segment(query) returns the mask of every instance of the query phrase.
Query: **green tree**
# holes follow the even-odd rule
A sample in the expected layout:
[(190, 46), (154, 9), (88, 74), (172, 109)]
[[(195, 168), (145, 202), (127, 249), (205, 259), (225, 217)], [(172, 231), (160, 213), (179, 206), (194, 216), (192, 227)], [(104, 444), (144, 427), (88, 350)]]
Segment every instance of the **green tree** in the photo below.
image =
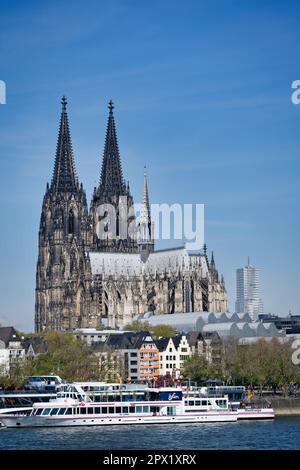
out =
[(50, 374), (59, 375), (68, 381), (78, 381), (97, 380), (99, 374), (98, 361), (96, 357), (91, 353), (89, 347), (83, 342), (75, 338), (72, 334), (66, 333), (50, 332), (45, 337), (48, 343), (48, 352), (37, 356), (32, 362), (30, 368), (31, 375), (37, 375)]
[(187, 358), (183, 365), (182, 372), (182, 377), (189, 379), (194, 382), (200, 383), (205, 381), (210, 378), (214, 378), (216, 373), (215, 369), (212, 365), (208, 363), (204, 356), (203, 356), (196, 353), (191, 356)]
[(135, 332), (144, 331), (150, 331), (151, 326), (150, 326), (149, 322), (145, 321), (143, 322), (136, 320), (128, 324), (126, 324), (123, 329), (126, 331), (137, 331)]
[(169, 325), (164, 324), (158, 325), (153, 326), (148, 322), (133, 321), (133, 322), (124, 326), (124, 330), (131, 331), (137, 331), (135, 332), (144, 331), (149, 331), (151, 335), (155, 338), (164, 337), (169, 337), (167, 338), (173, 337), (177, 334), (175, 329)]
[(150, 328), (150, 332), (153, 336), (155, 338), (163, 337), (170, 338), (176, 336), (177, 333), (175, 329), (169, 325), (161, 324), (162, 325), (151, 326)]

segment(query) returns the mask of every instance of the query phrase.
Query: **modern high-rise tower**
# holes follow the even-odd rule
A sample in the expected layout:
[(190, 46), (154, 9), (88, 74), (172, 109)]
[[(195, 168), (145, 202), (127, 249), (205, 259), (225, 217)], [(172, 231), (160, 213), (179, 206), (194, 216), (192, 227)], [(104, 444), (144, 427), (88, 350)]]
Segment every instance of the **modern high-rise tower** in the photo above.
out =
[(263, 313), (263, 304), (260, 298), (260, 294), (259, 277), (258, 269), (251, 265), (248, 257), (248, 264), (246, 267), (237, 269), (236, 272), (236, 302), (235, 307), (236, 313), (247, 313), (251, 316), (252, 320), (257, 320), (259, 314)]

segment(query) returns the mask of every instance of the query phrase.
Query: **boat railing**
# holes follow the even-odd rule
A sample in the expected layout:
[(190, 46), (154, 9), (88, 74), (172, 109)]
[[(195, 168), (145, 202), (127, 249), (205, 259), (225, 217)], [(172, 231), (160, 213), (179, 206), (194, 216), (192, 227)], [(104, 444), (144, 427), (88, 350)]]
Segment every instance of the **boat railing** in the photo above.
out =
[(56, 391), (40, 391), (36, 389), (31, 389), (33, 390), (0, 390), (0, 397), (4, 395), (12, 395), (17, 396), (26, 395), (55, 395)]

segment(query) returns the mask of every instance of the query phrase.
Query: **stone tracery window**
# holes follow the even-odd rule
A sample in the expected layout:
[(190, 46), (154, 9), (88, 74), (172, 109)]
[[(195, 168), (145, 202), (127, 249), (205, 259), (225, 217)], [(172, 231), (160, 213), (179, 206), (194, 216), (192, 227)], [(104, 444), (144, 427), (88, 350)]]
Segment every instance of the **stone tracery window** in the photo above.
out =
[(75, 228), (75, 218), (73, 210), (71, 209), (69, 213), (68, 226), (68, 233), (70, 234), (74, 234)]

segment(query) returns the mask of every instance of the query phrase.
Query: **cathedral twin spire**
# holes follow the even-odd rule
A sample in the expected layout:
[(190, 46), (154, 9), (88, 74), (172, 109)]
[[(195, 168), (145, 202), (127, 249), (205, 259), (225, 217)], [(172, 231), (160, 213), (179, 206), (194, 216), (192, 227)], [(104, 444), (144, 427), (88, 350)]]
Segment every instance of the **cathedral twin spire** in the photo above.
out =
[(51, 189), (55, 192), (75, 192), (78, 188), (78, 180), (76, 174), (70, 133), (68, 121), (67, 108), (67, 101), (64, 95), (61, 102), (62, 107), (59, 131), (53, 175), (51, 185)]
[[(119, 196), (127, 196), (128, 209), (133, 205), (133, 201), (129, 187), (129, 183), (126, 185), (123, 175), (117, 137), (116, 127), (113, 110), (114, 108), (113, 103), (110, 99), (108, 106), (109, 112), (99, 185), (94, 193), (91, 206), (94, 230), (97, 216), (95, 211), (100, 204), (107, 203), (115, 205), (118, 214)], [(62, 107), (55, 161), (53, 175), (50, 189), (52, 193), (75, 193), (79, 191), (78, 179), (76, 173), (67, 113), (67, 101), (65, 96), (61, 100)], [(152, 238), (151, 219), (147, 180), (146, 171), (144, 171), (144, 182), (143, 201), (141, 215), (141, 224), (143, 227), (143, 234), (139, 236), (152, 245), (153, 243)], [(127, 240), (128, 247), (123, 250), (136, 251), (137, 247), (134, 240)], [(93, 244), (96, 243), (99, 249), (108, 249), (102, 244), (98, 245), (97, 239), (94, 239)], [(128, 224), (135, 216), (129, 215)]]
[[(104, 151), (98, 192), (107, 197), (115, 195), (126, 195), (129, 191), (129, 184), (127, 187), (123, 177), (115, 123), (113, 112), (114, 107), (111, 99), (108, 106), (109, 112)], [(62, 107), (55, 161), (53, 175), (51, 185), (51, 189), (57, 192), (72, 192), (78, 190), (78, 179), (77, 179), (68, 120), (67, 109), (67, 100), (64, 95), (61, 101)]]
[(115, 122), (113, 112), (114, 107), (111, 99), (108, 106), (109, 113), (106, 136), (102, 166), (99, 188), (100, 192), (106, 196), (121, 195), (126, 195), (126, 185), (123, 177), (120, 157), (117, 138)]

